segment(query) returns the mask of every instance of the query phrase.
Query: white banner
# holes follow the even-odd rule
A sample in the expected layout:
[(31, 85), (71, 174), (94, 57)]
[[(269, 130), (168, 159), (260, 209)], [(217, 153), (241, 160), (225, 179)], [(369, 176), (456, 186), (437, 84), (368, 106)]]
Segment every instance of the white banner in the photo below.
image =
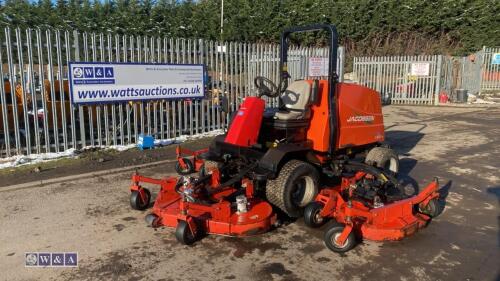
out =
[(309, 59), (308, 76), (316, 77), (321, 76), (328, 76), (329, 64), (328, 58), (316, 57), (310, 57)]
[(191, 99), (204, 97), (204, 65), (198, 65), (143, 64), (127, 63), (105, 63), (71, 62), (69, 64), (70, 76), (69, 74), (71, 98), (72, 102), (76, 104), (101, 103), (108, 103), (151, 100), (166, 99)]
[(429, 76), (430, 64), (428, 63), (411, 63), (411, 66), (410, 75), (417, 76)]

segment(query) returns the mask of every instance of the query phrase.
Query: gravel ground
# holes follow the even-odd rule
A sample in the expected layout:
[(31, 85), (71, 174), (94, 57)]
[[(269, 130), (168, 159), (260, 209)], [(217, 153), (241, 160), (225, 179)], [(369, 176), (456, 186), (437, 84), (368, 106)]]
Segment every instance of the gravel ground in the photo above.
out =
[[(388, 141), (397, 149), (401, 156), (403, 180), (416, 187), (422, 187), (438, 175), (446, 198), (445, 211), (425, 229), (403, 241), (380, 243), (366, 241), (342, 256), (327, 250), (322, 241), (322, 229), (309, 229), (299, 220), (260, 236), (245, 239), (216, 236), (209, 236), (191, 246), (181, 246), (176, 241), (172, 230), (167, 228), (155, 230), (146, 227), (143, 219), (147, 212), (134, 211), (129, 208), (129, 172), (11, 191), (0, 191), (3, 206), (0, 210), (0, 279), (9, 280), (272, 280), (499, 280), (500, 248), (499, 226), (500, 182), (500, 108), (456, 108), (387, 106), (384, 110)], [(79, 264), (78, 268), (25, 268), (25, 252), (45, 252), (79, 252)], [(142, 173), (153, 176), (165, 176), (173, 171), (172, 166), (143, 169)], [(0, 175), (1, 182), (10, 175)]]

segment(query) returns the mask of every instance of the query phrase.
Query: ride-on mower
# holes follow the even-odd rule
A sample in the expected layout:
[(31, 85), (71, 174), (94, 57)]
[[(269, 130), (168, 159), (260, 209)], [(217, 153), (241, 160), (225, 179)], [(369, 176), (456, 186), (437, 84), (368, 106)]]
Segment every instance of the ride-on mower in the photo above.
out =
[[(179, 241), (186, 244), (192, 243), (202, 233), (242, 236), (265, 232), (271, 228), (276, 219), (276, 214), (281, 213), (293, 218), (301, 217), (309, 203), (316, 202), (335, 207), (322, 210), (318, 218), (333, 217), (348, 227), (356, 228), (366, 222), (375, 221), (368, 216), (402, 217), (408, 215), (390, 207), (407, 199), (395, 176), (399, 169), (398, 155), (384, 144), (384, 128), (380, 96), (376, 91), (359, 85), (338, 82), (337, 69), (337, 31), (333, 25), (319, 25), (291, 28), (284, 31), (281, 38), (280, 77), (278, 85), (263, 77), (256, 77), (254, 82), (258, 95), (245, 98), (237, 112), (233, 114), (227, 133), (216, 137), (206, 151), (192, 153), (198, 162), (193, 170), (200, 169), (199, 179), (195, 179), (187, 176), (157, 180), (135, 174), (132, 178), (131, 206), (136, 209), (145, 209), (150, 204), (150, 192), (139, 184), (144, 182), (160, 185), (161, 189), (155, 202), (152, 213), (145, 218), (152, 227), (167, 226), (176, 227), (176, 236)], [(322, 30), (329, 33), (329, 58), (328, 79), (312, 79), (289, 82), (290, 77), (287, 66), (288, 48), (291, 33)], [(418, 204), (423, 211), (435, 195), (433, 191), (428, 195), (420, 193), (411, 203)], [(279, 102), (279, 108), (266, 108), (263, 97), (276, 98)], [(341, 184), (347, 180), (352, 185), (360, 185), (356, 193)], [(366, 209), (353, 201), (355, 195), (364, 199), (361, 204), (367, 204)], [(356, 224), (350, 224), (351, 212), (357, 213)], [(346, 231), (337, 242), (341, 243), (351, 232)], [(349, 207), (351, 203), (366, 213), (357, 212)], [(384, 229), (385, 225), (377, 224), (377, 229)], [(386, 212), (375, 212), (381, 206)], [(227, 104), (222, 105), (227, 113)]]

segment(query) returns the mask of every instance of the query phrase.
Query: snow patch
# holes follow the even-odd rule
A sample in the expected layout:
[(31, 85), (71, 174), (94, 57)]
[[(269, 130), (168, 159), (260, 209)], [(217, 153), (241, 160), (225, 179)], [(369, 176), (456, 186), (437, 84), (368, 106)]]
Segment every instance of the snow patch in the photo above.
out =
[[(40, 163), (62, 158), (74, 157), (82, 152), (86, 150), (92, 149), (115, 150), (121, 152), (138, 146), (134, 144), (123, 145), (103, 146), (87, 146), (79, 150), (73, 148), (57, 153), (56, 152), (26, 155), (19, 155), (6, 158), (0, 159), (0, 169), (12, 168), (24, 165)], [(223, 134), (223, 130), (216, 130), (214, 131), (208, 132), (190, 136), (191, 135), (182, 135), (176, 138), (155, 140), (155, 146), (165, 146), (182, 143), (188, 140), (192, 140), (209, 137), (213, 137), (218, 135)]]
[(76, 155), (76, 149), (72, 148), (61, 152), (55, 153), (46, 153), (26, 155), (21, 155), (4, 158), (0, 160), (0, 169), (10, 168), (24, 165), (29, 164), (34, 164), (48, 161), (65, 157), (72, 157)]

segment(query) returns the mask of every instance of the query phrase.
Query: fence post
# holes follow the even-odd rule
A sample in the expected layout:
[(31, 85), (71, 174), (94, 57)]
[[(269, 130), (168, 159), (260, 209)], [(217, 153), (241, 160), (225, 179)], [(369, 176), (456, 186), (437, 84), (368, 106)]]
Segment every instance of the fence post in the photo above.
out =
[(436, 81), (434, 97), (434, 105), (438, 105), (439, 101), (440, 83), (441, 79), (442, 65), (442, 55), (438, 55), (437, 60)]
[(481, 53), (480, 65), (479, 70), (479, 89), (478, 96), (480, 96), (482, 92), (483, 86), (483, 69), (485, 65), (485, 58), (486, 50), (486, 46), (483, 46), (482, 50), (480, 51)]
[(338, 52), (337, 57), (338, 57), (337, 62), (337, 69), (339, 78), (339, 82), (343, 82), (344, 80), (344, 76), (345, 58), (345, 50), (343, 46), (339, 46), (338, 48)]
[(376, 78), (375, 82), (376, 84), (375, 89), (381, 96), (381, 67), (382, 61), (386, 58), (384, 57), (380, 57), (377, 59), (376, 68)]

